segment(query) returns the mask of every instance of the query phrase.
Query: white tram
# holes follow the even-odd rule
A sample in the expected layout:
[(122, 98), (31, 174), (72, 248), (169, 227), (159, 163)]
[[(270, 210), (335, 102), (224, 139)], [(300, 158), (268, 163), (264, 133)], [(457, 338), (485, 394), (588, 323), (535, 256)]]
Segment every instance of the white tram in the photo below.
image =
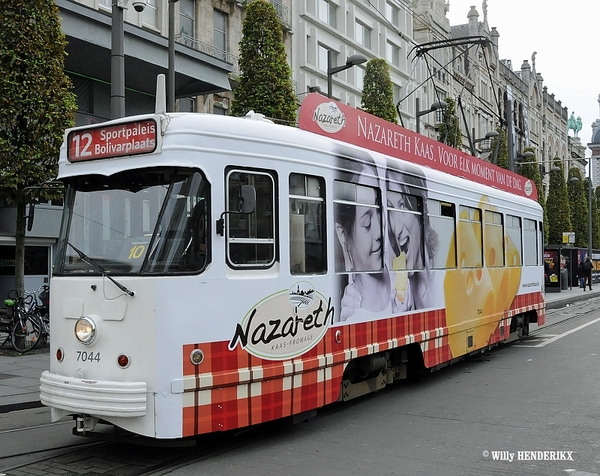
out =
[(531, 183), (522, 177), (314, 93), (305, 99), (298, 128), (276, 125), (253, 114), (240, 118), (200, 114), (157, 113), (67, 130), (60, 157), (59, 178), (66, 186), (64, 212), (51, 286), (51, 368), (41, 376), (41, 401), (52, 409), (52, 421), (72, 415), (80, 432), (92, 431), (99, 421), (151, 438), (178, 438), (248, 426), (288, 416), (305, 417), (323, 405), (372, 392), (422, 369), (433, 369), (527, 333), (529, 323), (544, 323), (542, 211)]

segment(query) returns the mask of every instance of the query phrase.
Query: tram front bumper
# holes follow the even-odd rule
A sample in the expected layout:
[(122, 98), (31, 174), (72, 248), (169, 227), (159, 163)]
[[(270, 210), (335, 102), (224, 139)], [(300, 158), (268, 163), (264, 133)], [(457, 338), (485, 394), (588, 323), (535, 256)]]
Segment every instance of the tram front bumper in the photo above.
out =
[(44, 371), (40, 378), (40, 399), (41, 403), (54, 409), (58, 409), (67, 414), (87, 414), (99, 417), (143, 417), (146, 413), (147, 387), (145, 382), (125, 382), (94, 380), (68, 377)]

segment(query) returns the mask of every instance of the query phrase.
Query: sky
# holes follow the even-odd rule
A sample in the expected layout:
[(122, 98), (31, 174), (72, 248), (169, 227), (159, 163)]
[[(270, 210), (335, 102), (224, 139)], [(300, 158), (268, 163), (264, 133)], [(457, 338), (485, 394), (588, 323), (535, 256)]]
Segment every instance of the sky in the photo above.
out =
[[(524, 60), (531, 62), (532, 53), (536, 52), (535, 61), (537, 73), (541, 74), (549, 94), (554, 94), (556, 100), (562, 101), (562, 106), (568, 108), (569, 117), (573, 114), (581, 117), (583, 126), (578, 135), (585, 146), (591, 141), (592, 123), (600, 117), (600, 105), (597, 100), (600, 93), (600, 66), (597, 49), (600, 29), (600, 0), (581, 0), (570, 2), (543, 2), (532, 0), (487, 0), (487, 18), (490, 29), (495, 26), (499, 34), (499, 54), (501, 59), (511, 59), (513, 71), (519, 70)], [(447, 15), (451, 25), (466, 24), (470, 7), (474, 5), (479, 14), (479, 22), (483, 21), (483, 0), (448, 0), (450, 5)], [(587, 148), (586, 157), (592, 153)], [(574, 136), (572, 129), (568, 134)]]

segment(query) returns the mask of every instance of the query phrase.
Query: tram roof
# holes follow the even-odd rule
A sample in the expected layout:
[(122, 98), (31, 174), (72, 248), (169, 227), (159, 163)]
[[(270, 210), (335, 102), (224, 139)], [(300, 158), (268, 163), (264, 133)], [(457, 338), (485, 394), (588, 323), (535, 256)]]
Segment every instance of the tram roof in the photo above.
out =
[[(241, 154), (247, 146), (244, 137), (254, 142), (269, 142), (292, 149), (296, 147), (325, 151), (333, 150), (334, 144), (338, 141), (389, 157), (426, 167), (432, 171), (436, 171), (469, 181), (469, 188), (479, 188), (480, 184), (533, 200), (537, 200), (537, 190), (531, 180), (384, 120), (316, 94), (308, 94), (301, 109), (298, 128), (273, 124), (259, 114), (250, 114), (244, 118), (193, 113), (173, 113), (135, 116), (67, 130), (59, 164), (59, 178), (89, 173), (94, 174), (110, 175), (123, 169), (123, 164), (112, 160), (88, 160), (74, 161), (69, 158), (73, 144), (73, 134), (97, 134), (101, 131), (121, 130), (126, 124), (138, 128), (134, 131), (139, 133), (139, 124), (146, 124), (150, 121), (156, 121), (156, 134), (151, 137), (158, 142), (153, 150), (140, 149), (139, 155), (122, 154), (115, 157), (128, 157), (128, 168), (148, 167), (148, 155), (175, 146), (174, 136), (184, 135), (188, 137), (209, 135), (219, 141), (225, 150), (238, 148)], [(306, 141), (306, 131), (312, 133), (313, 140)], [(157, 155), (153, 164), (161, 165)], [(164, 165), (172, 164), (168, 160)], [(443, 181), (443, 175), (437, 179)]]

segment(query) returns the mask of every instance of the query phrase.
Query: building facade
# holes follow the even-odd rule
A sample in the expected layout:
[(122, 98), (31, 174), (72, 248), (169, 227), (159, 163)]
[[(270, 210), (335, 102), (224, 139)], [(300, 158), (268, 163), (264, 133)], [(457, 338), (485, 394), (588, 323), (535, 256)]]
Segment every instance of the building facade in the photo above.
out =
[[(482, 139), (501, 124), (509, 125), (510, 159), (516, 168), (524, 148), (531, 147), (544, 171), (550, 170), (550, 162), (556, 158), (583, 168), (586, 164), (585, 147), (567, 134), (568, 109), (548, 91), (541, 74), (536, 71), (535, 52), (515, 70), (511, 60), (500, 58), (501, 35), (494, 27), (490, 28), (486, 0), (481, 3), (481, 14), (475, 5), (466, 14), (467, 24), (451, 26), (446, 16), (449, 6), (445, 0), (270, 0), (280, 18), (299, 103), (310, 89), (319, 86), (321, 93), (354, 107), (360, 107), (365, 64), (357, 65), (335, 74), (328, 75), (329, 68), (341, 65), (352, 55), (386, 59), (390, 65), (400, 124), (436, 139), (442, 110), (430, 111), (431, 105), (450, 97), (456, 102), (463, 135), (463, 150), (493, 161), (490, 142)], [(154, 111), (156, 75), (169, 73), (169, 43), (172, 38), (175, 44), (174, 63), (176, 110), (227, 115), (239, 75), (238, 58), (246, 0), (146, 0), (144, 11), (138, 12), (125, 0), (56, 0), (68, 43), (65, 70), (72, 80), (78, 100), (77, 125), (106, 121), (113, 116), (112, 103), (115, 94), (111, 85), (111, 63), (114, 9), (123, 6), (123, 24), (125, 116)], [(43, 265), (30, 268), (28, 290), (50, 275), (53, 248), (58, 232), (60, 208), (46, 204), (37, 208), (34, 228), (27, 235), (28, 262)], [(0, 294), (5, 294), (14, 270), (14, 211), (0, 200)], [(590, 145), (596, 158), (600, 156), (600, 123), (596, 122), (597, 147)], [(174, 32), (169, 32), (169, 7), (173, 7)]]

